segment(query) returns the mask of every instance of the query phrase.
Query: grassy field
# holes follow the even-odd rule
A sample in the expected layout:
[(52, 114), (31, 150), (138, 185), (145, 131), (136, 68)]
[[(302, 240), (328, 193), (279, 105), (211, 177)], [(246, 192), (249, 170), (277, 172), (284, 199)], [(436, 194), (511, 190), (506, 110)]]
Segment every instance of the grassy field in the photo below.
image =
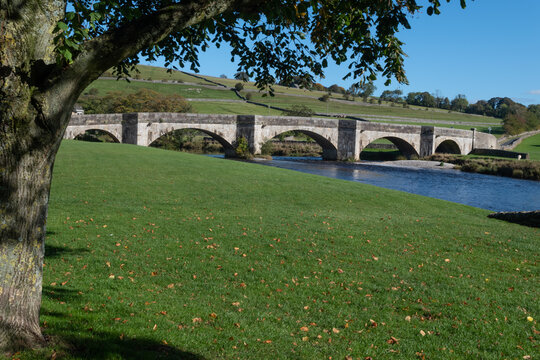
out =
[(101, 144), (64, 141), (55, 165), (48, 220), (41, 319), (44, 332), (54, 344), (42, 351), (17, 353), (15, 358), (176, 359), (316, 359), (373, 358), (490, 359), (534, 357), (538, 350), (539, 230), (486, 218), (488, 211), (376, 187), (251, 164), (120, 144)]
[(530, 159), (533, 160), (540, 160), (540, 134), (533, 136), (526, 139), (514, 149), (514, 151), (519, 152), (529, 153)]
[[(173, 80), (208, 85), (208, 82), (183, 73), (178, 71), (167, 72), (167, 69), (159, 67), (143, 65), (138, 65), (137, 68), (139, 70), (139, 74), (135, 72), (130, 75), (135, 78), (145, 79), (160, 80)], [(112, 73), (107, 72), (103, 76), (113, 76)]]
[[(397, 116), (411, 119), (411, 124), (415, 118), (441, 120), (451, 122), (457, 121), (477, 123), (479, 128), (483, 126), (482, 123), (500, 123), (500, 119), (473, 115), (455, 112), (442, 111), (438, 109), (431, 109), (427, 111), (423, 108), (417, 107), (403, 108), (402, 106), (374, 105), (367, 106), (358, 99), (344, 103), (334, 101), (322, 102), (317, 99), (326, 93), (322, 92), (275, 86), (276, 95), (272, 97), (263, 97), (262, 93), (250, 91), (253, 100), (259, 102), (287, 109), (291, 109), (295, 105), (303, 105), (318, 113), (357, 114), (364, 114), (382, 116)], [(100, 79), (91, 84), (86, 92), (93, 88), (98, 89), (99, 95), (104, 96), (110, 91), (135, 92), (141, 88), (148, 88), (166, 94), (179, 94), (187, 98), (224, 99), (238, 100), (238, 98), (232, 91), (211, 89), (195, 85), (159, 83), (133, 81), (129, 83), (122, 81)], [(281, 111), (269, 110), (249, 104), (228, 104), (204, 103), (193, 103), (194, 109), (200, 113), (222, 113), (237, 114), (280, 115)], [(179, 72), (167, 73), (165, 69), (147, 66), (139, 66), (140, 74), (131, 74), (141, 79), (164, 80), (174, 80), (209, 85), (207, 81)], [(201, 77), (232, 87), (240, 81), (233, 79), (224, 79), (205, 76)], [(254, 83), (246, 82), (243, 87), (250, 90), (256, 90)], [(341, 95), (333, 94), (336, 99), (342, 100)], [(440, 125), (435, 123), (431, 125)]]
[(153, 90), (168, 95), (177, 94), (187, 98), (220, 99), (226, 99), (237, 100), (238, 98), (233, 91), (227, 90), (219, 90), (191, 85), (173, 84), (148, 82), (134, 81), (128, 82), (124, 80), (100, 79), (91, 84), (84, 92), (85, 94), (94, 88), (98, 90), (98, 95), (104, 96), (109, 92), (119, 91), (125, 93), (134, 93), (143, 88)]

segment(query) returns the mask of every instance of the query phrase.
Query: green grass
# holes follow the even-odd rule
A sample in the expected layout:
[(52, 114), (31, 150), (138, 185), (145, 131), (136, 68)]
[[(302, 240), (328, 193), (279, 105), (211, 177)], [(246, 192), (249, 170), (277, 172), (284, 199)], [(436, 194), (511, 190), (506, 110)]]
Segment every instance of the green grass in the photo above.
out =
[[(139, 73), (134, 72), (130, 75), (133, 77), (137, 77), (141, 79), (164, 80), (175, 80), (185, 82), (204, 84), (206, 85), (209, 84), (208, 82), (189, 75), (183, 73), (178, 71), (167, 72), (167, 69), (159, 67), (143, 65), (139, 65), (137, 66)], [(107, 75), (112, 76), (111, 73)]]
[(15, 355), (19, 358), (76, 358), (114, 359), (127, 358), (283, 359), (374, 358), (488, 359), (515, 358), (537, 354), (539, 306), (538, 297), (539, 230), (486, 218), (488, 211), (390, 190), (264, 166), (120, 144), (103, 144), (63, 141), (55, 166), (48, 221), (41, 320), (45, 331), (55, 345), (36, 353), (26, 352)]
[(200, 87), (193, 85), (171, 84), (134, 81), (128, 82), (124, 80), (100, 79), (91, 84), (83, 93), (87, 93), (91, 88), (97, 88), (99, 96), (104, 96), (109, 92), (119, 91), (125, 93), (134, 93), (143, 88), (149, 89), (166, 95), (177, 94), (187, 98), (223, 99), (237, 100), (238, 98), (233, 91), (227, 90), (220, 90), (203, 87)]
[(532, 136), (523, 140), (523, 141), (513, 150), (517, 152), (529, 153), (530, 159), (533, 160), (540, 160), (540, 134)]

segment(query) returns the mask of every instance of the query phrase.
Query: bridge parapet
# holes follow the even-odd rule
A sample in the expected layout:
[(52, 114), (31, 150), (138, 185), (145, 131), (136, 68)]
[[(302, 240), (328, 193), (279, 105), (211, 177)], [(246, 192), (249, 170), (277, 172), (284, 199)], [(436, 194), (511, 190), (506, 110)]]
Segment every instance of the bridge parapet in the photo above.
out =
[(69, 125), (93, 125), (100, 124), (98, 125), (117, 124), (122, 124), (123, 114), (95, 114), (77, 115), (73, 114), (71, 118)]
[(236, 124), (238, 115), (222, 114), (207, 114), (185, 113), (161, 113), (157, 112), (155, 113), (136, 113), (139, 123), (188, 123), (192, 124), (196, 123), (215, 124)]

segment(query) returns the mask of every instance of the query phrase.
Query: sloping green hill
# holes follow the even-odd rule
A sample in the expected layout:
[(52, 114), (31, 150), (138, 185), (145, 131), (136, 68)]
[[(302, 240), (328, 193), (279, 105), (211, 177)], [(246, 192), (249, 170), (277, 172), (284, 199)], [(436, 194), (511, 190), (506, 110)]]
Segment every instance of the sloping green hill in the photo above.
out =
[[(250, 97), (253, 101), (283, 109), (291, 109), (295, 106), (304, 106), (316, 113), (333, 114), (337, 115), (350, 114), (375, 122), (395, 122), (411, 124), (420, 124), (469, 129), (473, 126), (482, 131), (487, 131), (490, 127), (493, 134), (502, 133), (501, 120), (496, 118), (473, 115), (438, 109), (410, 106), (406, 108), (388, 103), (384, 103), (380, 105), (375, 102), (371, 104), (365, 103), (358, 99), (346, 101), (340, 94), (333, 94), (331, 100), (326, 102), (318, 100), (325, 92), (275, 86), (276, 95), (272, 97), (261, 94), (252, 82), (246, 82), (241, 95)], [(199, 113), (253, 114), (260, 115), (280, 115), (283, 111), (242, 102), (231, 89), (239, 80), (217, 78), (201, 75), (191, 75), (178, 71), (168, 72), (162, 68), (140, 65), (138, 73), (134, 73), (131, 83), (105, 78), (96, 81), (83, 93), (88, 94), (92, 91), (100, 96), (104, 96), (109, 92), (135, 92), (139, 89), (146, 88), (165, 94), (178, 94), (192, 100), (192, 108)], [(214, 83), (219, 83), (226, 86), (218, 86)]]

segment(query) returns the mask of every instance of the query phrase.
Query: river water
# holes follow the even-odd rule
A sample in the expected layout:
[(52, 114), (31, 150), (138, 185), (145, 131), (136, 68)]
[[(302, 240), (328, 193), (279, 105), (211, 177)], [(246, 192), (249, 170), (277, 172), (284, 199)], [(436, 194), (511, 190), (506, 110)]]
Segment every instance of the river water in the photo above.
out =
[(494, 211), (521, 211), (540, 210), (540, 182), (472, 173), (468, 173), (450, 169), (434, 169), (410, 168), (387, 166), (369, 162), (349, 163), (322, 161), (318, 158), (304, 158), (274, 157), (274, 160), (257, 160), (256, 163), (334, 178), (365, 183), (385, 188), (398, 190), (459, 203)]

